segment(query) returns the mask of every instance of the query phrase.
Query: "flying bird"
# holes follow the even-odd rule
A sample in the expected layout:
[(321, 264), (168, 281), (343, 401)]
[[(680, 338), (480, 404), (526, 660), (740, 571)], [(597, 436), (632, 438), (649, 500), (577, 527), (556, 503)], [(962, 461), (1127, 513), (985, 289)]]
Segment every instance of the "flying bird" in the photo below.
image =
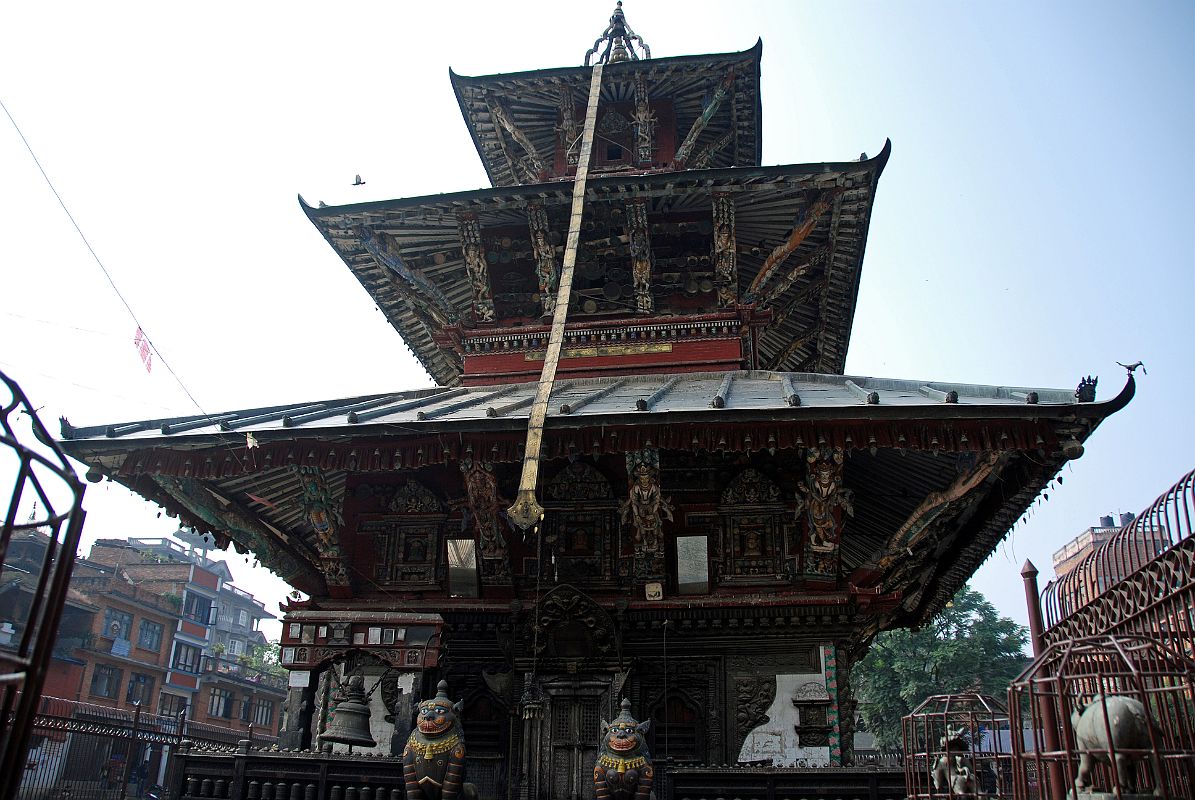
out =
[(362, 180), (360, 174), (355, 175), (355, 182), (351, 185), (357, 186), (364, 185), (366, 182)]

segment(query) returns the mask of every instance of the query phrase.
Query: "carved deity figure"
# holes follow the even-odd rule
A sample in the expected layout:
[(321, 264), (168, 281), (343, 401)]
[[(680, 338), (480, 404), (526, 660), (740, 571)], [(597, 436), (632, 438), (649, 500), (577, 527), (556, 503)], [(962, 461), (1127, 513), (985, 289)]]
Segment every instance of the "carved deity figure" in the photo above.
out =
[(646, 464), (641, 463), (633, 470), (628, 499), (621, 506), (623, 521), (631, 521), (635, 527), (634, 546), (636, 557), (652, 557), (662, 553), (662, 539), (661, 532), (663, 519), (673, 520), (673, 510), (668, 499), (662, 497), (659, 485), (658, 471)]
[(305, 516), (316, 532), (316, 544), (321, 560), (322, 570), (328, 582), (337, 585), (347, 585), (349, 581), (339, 545), (338, 532), (343, 520), (328, 488), (322, 472), (318, 468), (304, 467), (294, 467), (302, 489), (301, 500)]
[(531, 232), (531, 240), (536, 273), (538, 281), (543, 315), (548, 316), (555, 312), (559, 276), (554, 245), (551, 243), (546, 212), (543, 206), (533, 204), (529, 209), (529, 224)]
[(317, 469), (301, 467), (296, 469), (302, 488), (302, 503), (305, 514), (323, 547), (336, 547), (336, 536), (341, 520), (321, 472)]
[(653, 257), (647, 224), (646, 204), (639, 202), (634, 202), (627, 205), (627, 231), (630, 241), (630, 251), (636, 308), (639, 313), (652, 313), (654, 306), (651, 289)]
[(635, 87), (636, 108), (632, 116), (632, 123), (635, 130), (636, 152), (636, 160), (642, 164), (651, 162), (653, 153), (653, 137), (658, 121), (656, 115), (650, 108), (645, 74), (641, 72), (636, 74)]
[(461, 703), (452, 703), (447, 695), (447, 682), (442, 680), (438, 684), (436, 697), (419, 704), (415, 727), (407, 741), (402, 757), (406, 800), (473, 800), (478, 797), (474, 785), (464, 782), (465, 758), (465, 745), (460, 721)]
[(807, 474), (804, 482), (798, 486), (798, 517), (804, 510), (808, 522), (810, 548), (819, 552), (833, 552), (838, 548), (839, 523), (836, 510), (840, 508), (850, 516), (854, 515), (852, 492), (842, 486), (843, 454), (842, 448), (811, 448), (806, 452)]
[(492, 322), (495, 317), (495, 309), (490, 288), (487, 264), (478, 220), (471, 216), (463, 216), (459, 221), (459, 232), (462, 243), (462, 253), (473, 297), (473, 308), (475, 320), (479, 322)]
[(738, 285), (737, 258), (735, 236), (735, 207), (732, 199), (720, 195), (715, 197), (713, 208), (714, 224), (713, 255), (713, 263), (719, 306), (725, 308), (734, 306), (738, 299)]
[(498, 492), (497, 479), (490, 464), (467, 457), (460, 462), (460, 469), (464, 475), (468, 506), (473, 517), (480, 544), (480, 551), (483, 559), (504, 559), (507, 553), (505, 541), (502, 534), (499, 512), (504, 503)]
[(621, 702), (619, 715), (611, 722), (602, 721), (603, 738), (599, 748), (599, 755), (594, 771), (595, 797), (599, 800), (647, 800), (651, 795), (654, 774), (651, 757), (647, 745), (646, 736), (650, 727), (650, 720), (639, 723), (630, 715), (630, 700), (625, 698)]

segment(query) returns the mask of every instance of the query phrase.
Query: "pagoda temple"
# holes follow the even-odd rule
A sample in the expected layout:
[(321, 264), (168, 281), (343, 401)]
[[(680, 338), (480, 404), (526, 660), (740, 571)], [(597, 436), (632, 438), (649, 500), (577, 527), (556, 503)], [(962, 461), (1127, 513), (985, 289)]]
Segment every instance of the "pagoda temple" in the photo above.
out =
[(329, 207), (301, 207), (438, 384), (437, 388), (88, 427), (62, 426), (62, 446), (99, 480), (105, 475), (164, 507), (217, 544), (251, 554), (309, 597), (285, 606), (281, 661), (291, 672), (287, 746), (317, 748), (340, 685), (359, 673), (382, 688), (371, 695), (373, 752), (388, 755), (409, 728), (412, 697), (431, 697), (442, 678), (463, 705), (469, 776), (485, 798), (592, 797), (600, 719), (613, 719), (624, 696), (638, 719), (652, 719), (651, 750), (660, 766), (768, 762), (777, 766), (850, 764), (854, 717), (850, 672), (879, 630), (924, 623), (943, 607), (1101, 422), (1132, 399), (1133, 378), (1115, 398), (1097, 402), (1092, 378), (1069, 390), (844, 375), (873, 201), (890, 151), (838, 162), (761, 167), (760, 45), (734, 53), (655, 58), (618, 9), (582, 65), (484, 77), (450, 76), (459, 107), (493, 186), (475, 191)]

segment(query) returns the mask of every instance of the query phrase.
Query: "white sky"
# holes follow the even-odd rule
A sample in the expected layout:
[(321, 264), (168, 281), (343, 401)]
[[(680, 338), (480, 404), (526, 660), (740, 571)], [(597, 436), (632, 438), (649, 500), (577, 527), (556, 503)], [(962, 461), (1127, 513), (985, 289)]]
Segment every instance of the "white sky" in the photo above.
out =
[[(1139, 510), (1192, 466), (1191, 256), (1192, 98), (1194, 11), (1185, 3), (741, 3), (627, 0), (627, 18), (657, 57), (747, 49), (763, 36), (764, 164), (838, 161), (876, 153), (890, 136), (895, 148), (878, 190), (847, 370), (856, 375), (1070, 388), (1087, 373), (1100, 375), (1100, 397), (1115, 395), (1124, 380), (1114, 361), (1146, 361), (1137, 399), (1091, 437), (1086, 455), (1063, 472), (1066, 480), (980, 571), (973, 582), (1007, 615), (1025, 620), (1018, 567), (1029, 556), (1048, 576), (1052, 552), (1106, 512)], [(415, 388), (430, 382), (349, 272), (301, 213), (294, 195), (335, 204), (477, 188), (487, 184), (448, 83), (448, 72), (482, 74), (578, 64), (610, 14), (612, 0), (567, 3), (12, 3), (0, 8), (0, 95), (152, 340), (206, 411)], [(147, 376), (131, 341), (135, 327), (49, 191), (13, 128), (0, 117), (0, 368), (18, 379), (53, 428), (60, 413), (79, 426), (195, 412), (161, 362)], [(88, 489), (86, 538), (166, 535), (174, 525), (121, 487), (107, 483)], [(286, 586), (231, 554), (236, 583), (275, 606)]]

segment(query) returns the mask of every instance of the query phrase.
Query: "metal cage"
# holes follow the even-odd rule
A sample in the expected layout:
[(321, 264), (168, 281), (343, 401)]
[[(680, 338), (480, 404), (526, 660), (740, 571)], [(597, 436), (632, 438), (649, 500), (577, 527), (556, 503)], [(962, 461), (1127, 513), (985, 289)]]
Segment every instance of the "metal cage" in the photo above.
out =
[(986, 695), (975, 693), (959, 693), (930, 696), (902, 719), (906, 787), (909, 798), (986, 798), (1007, 797), (1012, 775), (1008, 714), (1001, 703)]
[[(0, 564), (3, 568), (2, 587), (8, 592), (21, 594), (21, 601), (6, 604), (7, 623), (0, 644), (0, 783), (0, 800), (12, 800), (25, 772), (25, 751), (55, 639), (84, 520), (81, 504), (85, 486), (79, 481), (64, 454), (58, 449), (18, 385), (0, 371), (0, 480), (12, 482), (8, 505), (0, 532)], [(20, 436), (27, 423), (36, 444)]]
[(1195, 782), (1195, 661), (1149, 638), (1098, 636), (1058, 643), (1048, 648), (1009, 688), (1009, 704), (1014, 761), (1013, 796), (1021, 800), (1047, 798), (1051, 800), (1149, 797), (1192, 798)]

